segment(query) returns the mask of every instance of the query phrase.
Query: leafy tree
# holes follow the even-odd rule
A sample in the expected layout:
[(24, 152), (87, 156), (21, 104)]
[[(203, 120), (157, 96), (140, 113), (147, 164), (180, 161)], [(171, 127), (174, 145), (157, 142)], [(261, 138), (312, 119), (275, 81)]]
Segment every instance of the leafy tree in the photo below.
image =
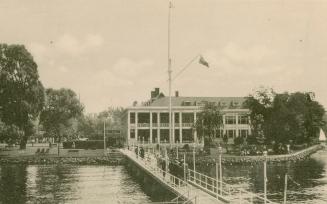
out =
[(105, 110), (97, 114), (87, 115), (79, 119), (78, 130), (80, 136), (89, 138), (90, 139), (102, 139), (103, 137), (103, 123), (105, 119), (106, 121), (106, 125), (108, 129), (112, 128), (116, 129), (120, 129), (122, 125), (121, 117), (123, 113), (125, 110), (121, 107), (109, 107)]
[(17, 139), (20, 143), (20, 148), (25, 148), (28, 137), (32, 135), (34, 131), (33, 121), (37, 118), (44, 105), (44, 89), (42, 84), (39, 80), (39, 77), (37, 69), (37, 65), (34, 61), (32, 55), (27, 51), (23, 45), (14, 45), (0, 44), (0, 114), (1, 120), (14, 132), (18, 132), (17, 128), (24, 133), (22, 134), (10, 134), (7, 136), (12, 137), (12, 141)]
[(272, 89), (268, 88), (260, 87), (259, 89), (254, 92), (254, 94), (248, 96), (245, 101), (244, 104), (245, 107), (250, 109), (250, 114), (252, 133), (249, 137), (252, 137), (247, 139), (251, 141), (251, 143), (259, 143), (261, 144), (265, 142), (267, 138), (266, 139), (265, 133), (267, 122), (266, 122), (268, 119), (271, 112), (271, 107), (273, 103), (274, 98), (276, 94)]
[(274, 94), (274, 97), (267, 101), (269, 95), (266, 91), (261, 93), (259, 98), (249, 96), (244, 104), (251, 110), (251, 124), (253, 128), (252, 134), (256, 137), (256, 139), (262, 138), (262, 142), (268, 144), (274, 144), (276, 145), (289, 143), (293, 141), (298, 144), (309, 143), (316, 139), (320, 128), (325, 124), (323, 117), (325, 113), (324, 107), (316, 101), (312, 100), (308, 93), (300, 93), (302, 92)]
[(215, 132), (219, 130), (223, 123), (222, 119), (222, 115), (221, 115), (219, 106), (218, 106), (214, 104), (208, 103), (203, 108), (201, 112), (197, 114), (197, 119), (195, 123), (195, 127), (198, 133), (199, 137), (203, 137), (204, 139), (204, 149), (208, 149), (212, 143), (213, 139), (215, 136)]
[(94, 137), (97, 133), (96, 126), (96, 118), (90, 115), (84, 115), (78, 119), (78, 133), (79, 137), (84, 138), (94, 139)]
[(70, 136), (70, 131), (73, 125), (73, 120), (81, 116), (83, 111), (83, 107), (76, 95), (72, 90), (63, 88), (58, 90), (52, 89), (51, 88), (46, 90), (46, 105), (44, 109), (41, 113), (40, 119), (40, 123), (42, 124), (46, 134), (52, 136), (56, 138), (58, 143), (58, 155), (59, 153), (59, 145), (63, 137), (66, 138)]
[(19, 129), (17, 126), (13, 125), (8, 125), (0, 121), (0, 142), (5, 142), (10, 145), (15, 144), (18, 139), (21, 138), (24, 133), (20, 130)]

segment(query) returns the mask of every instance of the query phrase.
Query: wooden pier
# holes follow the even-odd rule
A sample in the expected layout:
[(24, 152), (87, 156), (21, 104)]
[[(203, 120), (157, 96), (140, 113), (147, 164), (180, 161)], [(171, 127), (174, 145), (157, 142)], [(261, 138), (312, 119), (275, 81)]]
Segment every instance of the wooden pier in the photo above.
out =
[(141, 170), (173, 193), (177, 195), (176, 198), (168, 202), (162, 202), (165, 203), (185, 203), (208, 204), (237, 203), (249, 204), (256, 203), (272, 204), (274, 202), (247, 191), (246, 190), (233, 187), (221, 181), (217, 181), (216, 179), (189, 169), (187, 171), (188, 176), (185, 180), (177, 177), (163, 170), (157, 166), (157, 163), (148, 157), (142, 158), (132, 151), (125, 149), (119, 150), (125, 155), (128, 161), (133, 163)]

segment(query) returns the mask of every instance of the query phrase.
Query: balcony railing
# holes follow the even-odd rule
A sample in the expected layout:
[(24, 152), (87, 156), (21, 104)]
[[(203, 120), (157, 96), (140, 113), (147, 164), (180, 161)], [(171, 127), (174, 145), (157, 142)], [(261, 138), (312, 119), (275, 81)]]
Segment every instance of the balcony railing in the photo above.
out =
[(137, 126), (140, 127), (150, 127), (150, 124), (148, 123), (138, 123)]
[[(177, 127), (193, 127), (194, 125), (194, 123), (183, 123), (180, 125), (179, 123), (175, 123), (174, 126)], [(169, 123), (159, 123), (159, 126), (158, 125), (158, 123), (152, 123), (152, 127), (157, 128), (157, 127), (169, 127)], [(150, 123), (138, 123), (137, 126), (138, 127), (142, 128), (143, 127), (149, 128), (150, 127)], [(135, 127), (135, 124), (130, 124), (130, 127), (133, 128)]]
[(182, 127), (193, 127), (193, 123), (182, 123)]
[(160, 127), (169, 127), (169, 123), (160, 123)]

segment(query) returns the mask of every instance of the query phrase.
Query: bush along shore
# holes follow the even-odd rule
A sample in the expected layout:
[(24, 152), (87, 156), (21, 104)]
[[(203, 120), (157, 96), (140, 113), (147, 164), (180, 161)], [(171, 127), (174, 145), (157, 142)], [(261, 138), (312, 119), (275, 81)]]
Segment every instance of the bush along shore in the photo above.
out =
[[(260, 163), (264, 161), (266, 158), (267, 162), (279, 162), (292, 161), (296, 161), (301, 160), (307, 157), (321, 149), (326, 148), (324, 147), (326, 146), (318, 144), (320, 145), (315, 145), (310, 147), (303, 150), (288, 154), (280, 155), (269, 155), (265, 158), (264, 156), (240, 156), (222, 155), (222, 163), (227, 164), (235, 164), (250, 163), (248, 164), (255, 163)], [(210, 156), (197, 157), (196, 160), (197, 165), (214, 165), (217, 161), (218, 163), (218, 156), (212, 156), (212, 155)], [(188, 157), (187, 160), (188, 164), (193, 162), (192, 157)]]
[(111, 158), (107, 156), (91, 157), (40, 157), (34, 156), (32, 157), (12, 157), (0, 158), (0, 164), (33, 164), (31, 165), (40, 164), (40, 165), (47, 164), (68, 164), (87, 165), (120, 165), (124, 163), (124, 157), (115, 158)]

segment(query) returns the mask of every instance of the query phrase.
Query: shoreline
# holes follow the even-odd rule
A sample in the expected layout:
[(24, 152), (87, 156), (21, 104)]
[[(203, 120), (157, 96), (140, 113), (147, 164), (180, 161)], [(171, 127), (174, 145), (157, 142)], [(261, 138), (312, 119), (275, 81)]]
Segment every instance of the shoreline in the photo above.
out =
[[(276, 155), (269, 155), (265, 158), (264, 156), (238, 156), (226, 155), (222, 155), (222, 163), (227, 164), (243, 164), (260, 163), (264, 161), (276, 163), (277, 162), (296, 161), (301, 160), (322, 149), (326, 148), (323, 144), (318, 144), (296, 152), (290, 154)], [(196, 164), (214, 164), (218, 162), (219, 162), (218, 155), (217, 157), (209, 156), (201, 156), (203, 157), (198, 157), (196, 160)], [(186, 162), (191, 163), (193, 162), (192, 158), (188, 158)]]
[[(65, 164), (88, 165), (123, 165), (125, 161), (125, 157), (121, 154), (113, 156), (69, 156), (47, 155), (41, 156), (43, 155), (34, 156), (36, 155), (24, 155), (5, 157), (0, 157), (0, 164), (33, 164), (31, 165), (40, 164)], [(222, 163), (227, 164), (241, 164), (262, 163), (266, 158), (267, 162), (277, 162), (296, 161), (301, 160), (322, 149), (327, 148), (323, 144), (318, 144), (305, 149), (300, 151), (295, 152), (290, 154), (278, 155), (269, 155), (265, 158), (264, 156), (242, 156), (222, 155)], [(218, 162), (218, 157), (208, 156), (197, 156), (196, 160), (196, 164), (199, 165), (205, 164), (206, 165), (210, 164), (214, 164)], [(188, 163), (192, 163), (193, 161), (192, 157), (188, 157), (187, 160)]]
[(66, 164), (87, 165), (120, 165), (124, 164), (125, 159), (122, 155), (122, 157), (99, 156), (82, 156), (78, 157), (66, 156), (56, 156), (58, 155), (53, 156), (49, 155), (51, 156), (27, 156), (5, 157), (0, 157), (0, 164), (22, 164), (33, 165), (54, 164)]

